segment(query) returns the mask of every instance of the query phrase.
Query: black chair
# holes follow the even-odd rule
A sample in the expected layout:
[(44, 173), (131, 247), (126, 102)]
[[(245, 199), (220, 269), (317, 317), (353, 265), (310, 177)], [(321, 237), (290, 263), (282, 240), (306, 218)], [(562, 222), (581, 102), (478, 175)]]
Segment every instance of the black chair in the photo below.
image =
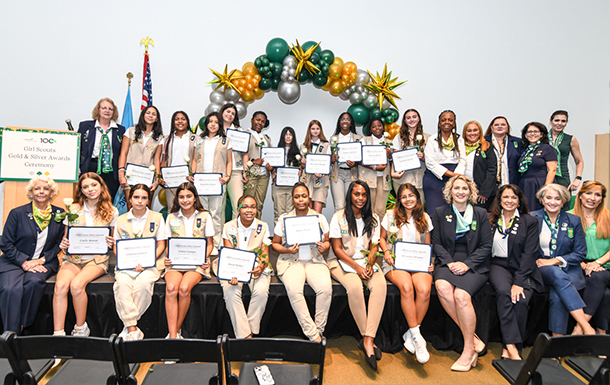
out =
[[(536, 385), (540, 384), (583, 385), (582, 381), (563, 366), (558, 358), (572, 356), (594, 356), (603, 355), (608, 356), (610, 352), (610, 336), (600, 335), (587, 335), (552, 337), (542, 332), (537, 338), (535, 343), (526, 360), (519, 361), (507, 360), (493, 360), (492, 364), (504, 377), (509, 383), (521, 385), (532, 384)], [(608, 384), (610, 380), (610, 370), (602, 365), (591, 377), (589, 384)]]
[(153, 364), (142, 383), (149, 385), (158, 384), (162, 385), (201, 384), (205, 383), (214, 384), (221, 384), (223, 376), (223, 370), (221, 344), (222, 339), (219, 335), (217, 340), (179, 339), (147, 339), (135, 341), (125, 341), (121, 338), (117, 338), (115, 342), (115, 350), (118, 361), (119, 377), (124, 384), (137, 385), (134, 371), (129, 368), (128, 364), (161, 361), (175, 364), (170, 365), (162, 364)]
[[(314, 385), (321, 385), (323, 381), (323, 374), (326, 345), (326, 339), (322, 338), (320, 342), (290, 339), (255, 338), (245, 339), (229, 339), (227, 335), (223, 335), (223, 349), (225, 360), (226, 384), (257, 385), (259, 384), (253, 368), (264, 364), (248, 361), (287, 361), (305, 364), (287, 364), (263, 363), (268, 366), (276, 384), (297, 385), (309, 384)], [(231, 372), (231, 361), (243, 361), (238, 378)], [(318, 376), (314, 376), (312, 365), (318, 365)]]
[(116, 337), (114, 334), (109, 338), (80, 337), (66, 336), (16, 336), (14, 332), (7, 331), (3, 333), (0, 339), (12, 369), (13, 374), (10, 382), (5, 381), (5, 384), (18, 382), (20, 384), (38, 384), (39, 378), (32, 372), (31, 360), (52, 359), (68, 359), (46, 384), (57, 384), (100, 384), (115, 385), (117, 381), (116, 374), (116, 368), (114, 364), (114, 354), (113, 343)]
[[(5, 378), (5, 384), (10, 384), (15, 382), (11, 367), (7, 357), (8, 357), (6, 350), (9, 348), (0, 340), (0, 344), (2, 347), (0, 350), (0, 378)], [(29, 362), (31, 366), (32, 371), (37, 381), (40, 381), (44, 376), (52, 367), (54, 363), (54, 360), (46, 359), (39, 360), (32, 360)]]
[(565, 360), (566, 364), (576, 371), (580, 375), (589, 381), (591, 380), (604, 362), (606, 363), (606, 369), (610, 368), (610, 360), (598, 357), (570, 357)]

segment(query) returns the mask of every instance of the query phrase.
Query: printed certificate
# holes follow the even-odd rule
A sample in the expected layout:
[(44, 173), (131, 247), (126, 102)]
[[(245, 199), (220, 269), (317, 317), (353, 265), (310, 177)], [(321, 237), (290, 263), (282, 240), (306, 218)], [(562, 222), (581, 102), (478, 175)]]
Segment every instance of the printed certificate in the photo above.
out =
[(249, 149), (249, 143), (251, 135), (249, 132), (242, 131), (233, 129), (228, 129), (226, 132), (226, 136), (231, 139), (232, 150), (242, 153), (247, 153)]
[(186, 178), (189, 174), (189, 166), (185, 165), (179, 165), (181, 166), (161, 167), (161, 172), (163, 180), (166, 182), (166, 188), (176, 188), (182, 183), (187, 181)]
[(156, 265), (156, 249), (157, 243), (156, 238), (152, 237), (147, 238), (143, 238), (121, 239), (116, 241), (116, 265), (118, 270), (127, 270), (134, 269), (139, 264), (144, 268), (152, 267)]
[(319, 221), (318, 216), (312, 215), (305, 216), (284, 217), (284, 234), (286, 241), (286, 246), (290, 247), (297, 243), (300, 245), (312, 244), (322, 241), (322, 232)]
[[(151, 186), (153, 184), (155, 176), (155, 172), (150, 171), (148, 167), (141, 166), (129, 163), (127, 163), (126, 168), (125, 174), (127, 181), (130, 186), (133, 186), (137, 184), (143, 184), (147, 186)], [(129, 175), (129, 177), (126, 176)]]
[(396, 256), (394, 263), (394, 269), (416, 272), (428, 272), (428, 268), (431, 263), (432, 249), (432, 245), (427, 244), (406, 242), (399, 241), (394, 244), (394, 252)]
[(206, 262), (207, 242), (207, 238), (196, 238), (174, 237), (170, 237), (168, 240), (168, 247), (167, 256), (171, 261), (173, 266), (201, 266)]
[(380, 165), (387, 164), (387, 158), (386, 147), (382, 145), (362, 145), (362, 165), (369, 166)]
[(217, 276), (219, 280), (230, 280), (236, 277), (238, 281), (244, 283), (249, 283), (251, 279), (251, 273), (248, 273), (253, 270), (257, 261), (257, 254), (254, 252), (226, 247), (221, 247), (219, 254)]
[(276, 186), (287, 187), (291, 187), (298, 183), (300, 179), (299, 174), (300, 169), (293, 167), (280, 167), (276, 169), (276, 183), (275, 181)]
[(408, 149), (392, 152), (392, 160), (395, 172), (406, 171), (421, 168), (421, 162), (417, 155), (418, 148), (413, 147)]
[(106, 241), (106, 236), (110, 236), (110, 227), (87, 227), (69, 226), (67, 237), (70, 243), (67, 253), (71, 255), (100, 255), (107, 254), (109, 251), (108, 245)]
[(223, 194), (223, 190), (224, 186), (220, 182), (219, 178), (223, 175), (219, 173), (193, 173), (194, 181), (194, 185), (196, 188), (199, 196), (220, 196)]
[(348, 160), (355, 162), (360, 162), (362, 159), (362, 144), (359, 142), (347, 142), (343, 143), (337, 143), (339, 162), (344, 163)]
[(331, 154), (306, 154), (305, 173), (310, 174), (316, 174), (329, 175), (331, 171)]
[(285, 148), (281, 147), (261, 147), (260, 150), (260, 158), (264, 158), (263, 165), (269, 164), (272, 167), (285, 167)]

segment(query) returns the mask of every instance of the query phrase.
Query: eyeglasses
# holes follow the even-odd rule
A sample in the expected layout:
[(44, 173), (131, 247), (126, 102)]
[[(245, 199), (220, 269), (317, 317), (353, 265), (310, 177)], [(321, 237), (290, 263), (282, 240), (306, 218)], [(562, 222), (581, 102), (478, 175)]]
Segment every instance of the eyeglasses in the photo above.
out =
[(339, 121), (344, 122), (351, 122), (351, 119), (347, 118), (343, 118)]

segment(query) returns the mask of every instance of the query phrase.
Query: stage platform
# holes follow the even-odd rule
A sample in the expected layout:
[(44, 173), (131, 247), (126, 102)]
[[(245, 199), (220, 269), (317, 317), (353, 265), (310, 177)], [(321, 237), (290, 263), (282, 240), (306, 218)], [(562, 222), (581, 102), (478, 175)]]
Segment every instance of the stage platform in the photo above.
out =
[[(220, 334), (227, 333), (233, 337), (232, 326), (224, 303), (221, 286), (214, 275), (211, 280), (203, 280), (192, 291), (191, 305), (182, 328), (182, 334), (186, 337), (213, 339)], [(89, 300), (87, 320), (92, 336), (107, 336), (121, 331), (123, 326), (116, 312), (113, 291), (114, 258), (111, 258), (110, 273), (90, 283), (87, 288)], [(305, 338), (290, 305), (284, 285), (274, 275), (271, 282), (268, 303), (261, 324), (261, 336), (291, 335)], [(462, 350), (462, 340), (460, 331), (442, 308), (433, 286), (429, 311), (421, 326), (424, 337), (438, 350)], [(396, 352), (402, 349), (402, 334), (408, 329), (400, 304), (400, 292), (393, 284), (388, 282), (387, 295), (383, 314), (375, 343), (385, 352)], [(338, 282), (333, 282), (333, 297), (325, 333), (327, 338), (349, 335), (360, 339), (358, 330), (350, 312), (345, 289)], [(495, 295), (490, 285), (486, 284), (473, 300), (477, 316), (477, 334), (485, 341), (501, 341), (495, 305)], [(138, 324), (147, 338), (165, 337), (168, 333), (164, 302), (165, 283), (162, 278), (155, 285), (153, 302)], [(547, 331), (548, 304), (546, 294), (535, 294), (530, 303), (527, 344), (532, 344), (539, 332)], [(52, 302), (55, 276), (48, 281), (35, 325), (27, 332), (37, 334), (52, 334)], [(73, 308), (70, 302), (66, 324), (66, 332), (70, 333), (75, 322)], [(314, 309), (315, 295), (312, 289), (306, 285), (305, 294), (310, 310)], [(244, 302), (247, 306), (249, 299), (249, 289), (244, 286)], [(275, 266), (276, 253), (271, 254), (271, 263)]]

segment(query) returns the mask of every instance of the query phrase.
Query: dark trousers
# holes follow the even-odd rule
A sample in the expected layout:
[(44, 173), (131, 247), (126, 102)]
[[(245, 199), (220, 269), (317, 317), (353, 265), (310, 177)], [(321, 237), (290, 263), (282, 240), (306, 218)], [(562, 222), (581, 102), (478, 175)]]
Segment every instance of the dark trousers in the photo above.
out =
[[(591, 276), (586, 276), (586, 286), (583, 295), (583, 299), (586, 304), (584, 310), (585, 314), (590, 315), (595, 317), (595, 326), (600, 329), (607, 330), (610, 319), (610, 299), (608, 295), (610, 284), (610, 270), (604, 270), (597, 272), (592, 272)], [(599, 304), (603, 304), (601, 308)]]
[[(114, 176), (114, 172), (106, 173), (102, 172), (100, 176), (105, 183), (109, 191), (111, 198), (113, 202), (119, 187), (119, 181)], [(99, 158), (91, 159), (90, 166), (88, 171), (90, 172), (97, 173)]]
[(33, 325), (42, 298), (47, 279), (54, 273), (48, 270), (46, 273), (39, 273), (27, 272), (19, 269), (0, 273), (0, 310), (5, 331), (9, 330), (20, 334), (22, 326), (27, 327)]
[(511, 300), (511, 290), (514, 280), (514, 270), (509, 267), (507, 261), (502, 258), (494, 258), (490, 268), (490, 273), (489, 280), (495, 291), (497, 310), (503, 342), (504, 345), (509, 344), (515, 344), (520, 351), (526, 334), (526, 326), (529, 309), (528, 304), (534, 290), (530, 287), (523, 287), (525, 299), (521, 298), (514, 305)]

